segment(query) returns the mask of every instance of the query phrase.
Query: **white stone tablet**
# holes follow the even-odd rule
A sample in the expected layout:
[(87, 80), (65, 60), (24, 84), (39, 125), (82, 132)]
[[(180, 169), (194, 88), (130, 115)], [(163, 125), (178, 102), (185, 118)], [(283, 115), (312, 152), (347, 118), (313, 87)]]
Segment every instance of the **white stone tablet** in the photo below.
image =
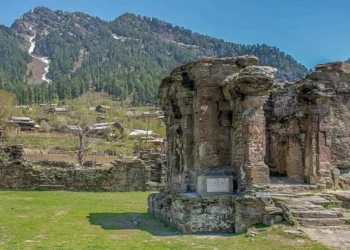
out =
[(230, 192), (229, 179), (230, 178), (208, 178), (207, 181), (207, 192)]

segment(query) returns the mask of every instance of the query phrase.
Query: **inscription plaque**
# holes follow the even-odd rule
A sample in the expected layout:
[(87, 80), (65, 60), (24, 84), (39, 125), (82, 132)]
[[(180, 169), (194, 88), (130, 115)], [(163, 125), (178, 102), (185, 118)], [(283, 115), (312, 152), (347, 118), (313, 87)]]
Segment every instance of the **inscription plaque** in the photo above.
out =
[(207, 181), (207, 192), (211, 192), (209, 193), (216, 192), (230, 192), (229, 179), (230, 178), (208, 178)]
[(199, 175), (197, 181), (196, 193), (203, 198), (224, 195), (229, 195), (233, 194), (233, 177), (228, 175), (207, 175), (209, 176), (203, 175)]

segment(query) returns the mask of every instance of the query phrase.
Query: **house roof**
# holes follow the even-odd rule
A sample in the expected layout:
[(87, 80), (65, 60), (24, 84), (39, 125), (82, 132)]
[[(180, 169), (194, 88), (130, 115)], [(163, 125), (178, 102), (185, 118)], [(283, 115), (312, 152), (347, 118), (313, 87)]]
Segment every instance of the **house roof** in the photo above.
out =
[(74, 125), (65, 125), (64, 127), (70, 130), (75, 131), (82, 131), (82, 128), (78, 127), (80, 126)]
[(63, 112), (67, 111), (67, 108), (55, 108), (55, 111), (59, 111)]
[(145, 135), (149, 135), (153, 134), (153, 131), (151, 130), (146, 131), (148, 130), (134, 130), (128, 135), (130, 136)]
[(10, 117), (9, 120), (16, 121), (24, 121), (28, 122), (33, 121), (30, 117)]
[(99, 105), (96, 107), (99, 107), (107, 109), (111, 109), (111, 107), (109, 106), (103, 105)]

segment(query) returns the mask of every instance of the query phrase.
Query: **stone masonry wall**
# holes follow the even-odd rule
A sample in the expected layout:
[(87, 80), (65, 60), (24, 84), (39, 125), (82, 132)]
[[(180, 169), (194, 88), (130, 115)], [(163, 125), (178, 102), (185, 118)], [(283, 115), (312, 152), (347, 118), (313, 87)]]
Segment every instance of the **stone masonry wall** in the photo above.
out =
[(16, 145), (14, 146), (4, 146), (0, 148), (0, 189), (17, 190), (50, 190), (57, 189), (61, 190), (94, 191), (134, 191), (157, 190), (162, 186), (164, 171), (165, 160), (163, 155), (150, 152), (143, 152), (142, 159), (138, 158), (128, 158), (118, 159), (106, 165), (99, 166), (81, 167), (64, 162), (40, 161), (42, 162), (27, 162), (22, 160), (23, 145)]
[(91, 168), (66, 168), (32, 165), (31, 163), (18, 161), (16, 162), (7, 162), (0, 163), (0, 189), (13, 190), (52, 190), (57, 189), (61, 190), (98, 191), (134, 191), (157, 190), (157, 185), (150, 184), (150, 170), (140, 159), (128, 162), (122, 161), (113, 163), (113, 165)]
[(213, 232), (234, 232), (235, 218), (235, 203), (231, 197), (225, 197), (202, 200), (197, 198), (184, 195), (175, 196), (164, 194), (152, 194), (148, 199), (149, 212), (153, 214), (157, 218), (165, 222), (171, 226), (178, 229), (184, 233)]
[(150, 181), (164, 184), (165, 171), (167, 162), (166, 160), (166, 156), (164, 154), (156, 153), (151, 152), (151, 150), (143, 150), (139, 152), (139, 157), (150, 169)]
[(262, 224), (269, 226), (275, 223), (282, 221), (284, 213), (281, 209), (275, 206), (274, 202), (270, 199), (262, 199), (250, 196), (243, 197), (241, 196), (221, 196), (202, 199), (192, 194), (185, 194), (175, 195), (160, 193), (152, 193), (148, 199), (148, 211), (157, 218), (165, 222), (169, 225), (176, 228), (182, 232), (187, 234), (196, 233), (208, 233), (217, 232), (244, 233), (250, 226)]
[(348, 175), (350, 167), (350, 65), (340, 62), (321, 65), (316, 66), (316, 70), (300, 81), (292, 85), (272, 90), (269, 100), (265, 104), (265, 111), (268, 125), (267, 130), (268, 137), (266, 162), (270, 167), (272, 173), (283, 174), (290, 178), (321, 186), (327, 188), (339, 187), (350, 189), (350, 181)]

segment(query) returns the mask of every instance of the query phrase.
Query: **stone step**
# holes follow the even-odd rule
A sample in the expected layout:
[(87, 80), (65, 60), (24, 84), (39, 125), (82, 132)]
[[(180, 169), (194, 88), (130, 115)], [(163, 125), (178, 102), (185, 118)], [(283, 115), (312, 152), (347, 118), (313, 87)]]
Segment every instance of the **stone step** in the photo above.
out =
[(324, 194), (322, 193), (317, 195), (319, 196), (326, 199), (330, 201), (333, 201), (334, 200), (334, 196), (331, 194)]
[(293, 194), (306, 193), (318, 190), (318, 189), (317, 185), (313, 185), (297, 184), (293, 185), (287, 184), (286, 185), (280, 184), (271, 184), (269, 187), (270, 192), (279, 193)]
[(313, 210), (315, 211), (319, 210), (323, 210), (326, 209), (322, 206), (321, 205), (309, 204), (302, 205), (298, 204), (294, 205), (289, 204), (287, 205), (288, 207), (292, 212), (297, 211)]
[(332, 202), (326, 199), (319, 196), (310, 196), (312, 197), (308, 197), (302, 198), (304, 201), (312, 203), (316, 205), (328, 206), (328, 205), (332, 204)]
[(300, 218), (338, 218), (343, 217), (343, 213), (342, 215), (341, 211), (325, 210), (308, 210), (306, 211), (294, 211), (292, 212), (295, 217)]
[(277, 193), (271, 193), (270, 191), (271, 197), (278, 198), (283, 198), (281, 199), (290, 198), (297, 198), (298, 196), (294, 194)]
[(348, 230), (346, 231), (350, 230), (350, 226), (346, 224), (346, 225), (330, 226), (321, 226), (317, 227), (317, 229), (324, 230), (330, 229), (331, 230)]
[(338, 192), (340, 193), (335, 193), (336, 198), (339, 200), (339, 204), (341, 204), (341, 206), (345, 208), (350, 209), (350, 192)]
[(307, 218), (300, 218), (298, 217), (296, 218), (300, 225), (306, 227), (313, 227), (332, 226), (339, 226), (346, 225), (349, 220), (349, 218)]

